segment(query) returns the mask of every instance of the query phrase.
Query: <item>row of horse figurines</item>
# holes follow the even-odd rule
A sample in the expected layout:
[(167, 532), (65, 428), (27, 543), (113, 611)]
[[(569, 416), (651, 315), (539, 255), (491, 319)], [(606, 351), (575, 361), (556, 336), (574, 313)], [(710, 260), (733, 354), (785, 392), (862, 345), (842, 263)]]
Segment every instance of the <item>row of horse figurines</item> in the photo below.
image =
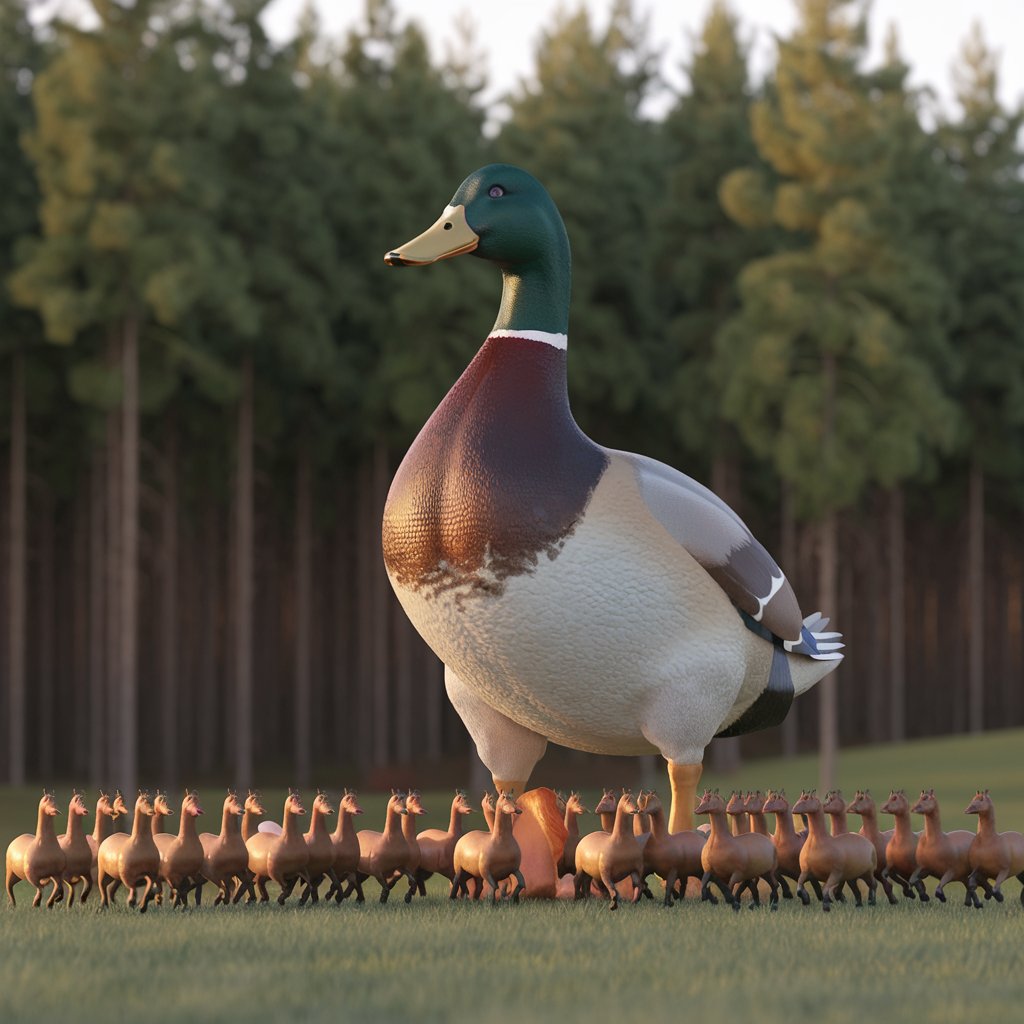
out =
[[(177, 835), (163, 833), (163, 819), (173, 813), (165, 794), (138, 793), (131, 832), (109, 834), (111, 821), (130, 812), (122, 796), (100, 793), (92, 835), (85, 833), (82, 820), (89, 811), (80, 792), (71, 796), (66, 833), (57, 836), (52, 820), (59, 811), (53, 794), (43, 792), (35, 832), (14, 838), (6, 853), (6, 890), (13, 906), (15, 884), (23, 878), (36, 888), (33, 906), (41, 905), (45, 884), (52, 883), (47, 908), (64, 898), (71, 907), (80, 882), (82, 904), (98, 883), (104, 908), (122, 884), (129, 890), (129, 903), (144, 912), (151, 899), (161, 902), (167, 884), (173, 905), (184, 907), (191, 891), (198, 906), (207, 881), (219, 888), (215, 903), (268, 901), (267, 881), (277, 883), (282, 905), (301, 881), (301, 903), (318, 902), (320, 885), (331, 882), (326, 898), (340, 902), (353, 892), (363, 902), (362, 882), (371, 876), (380, 883), (382, 904), (400, 879), (408, 880), (407, 903), (434, 873), (450, 879), (450, 896), (479, 898), (487, 887), (494, 901), (507, 896), (517, 903), (526, 888), (512, 822), (521, 809), (510, 794), (484, 795), (482, 806), (489, 830), (462, 833), (462, 818), (472, 810), (462, 790), (454, 794), (448, 830), (416, 831), (415, 818), (425, 812), (419, 792), (391, 792), (383, 831), (355, 830), (353, 816), (363, 813), (355, 794), (346, 790), (339, 803), (337, 828), (329, 833), (325, 820), (335, 812), (326, 793), (317, 791), (308, 832), (297, 821), (306, 814), (299, 793), (289, 790), (281, 824), (256, 821), (266, 814), (258, 793), (250, 791), (244, 803), (230, 789), (224, 802), (220, 834), (198, 833), (196, 818), (203, 813), (195, 790), (184, 792)], [(745, 890), (759, 906), (759, 882), (767, 883), (771, 908), (792, 895), (786, 879), (795, 881), (798, 898), (807, 905), (809, 883), (827, 911), (847, 885), (861, 906), (860, 880), (866, 884), (871, 904), (878, 884), (895, 904), (894, 882), (907, 898), (929, 900), (922, 879), (937, 877), (936, 898), (945, 902), (944, 886), (956, 880), (966, 887), (965, 905), (981, 906), (976, 889), (1002, 902), (1001, 884), (1013, 874), (1024, 884), (1024, 837), (1015, 832), (998, 833), (989, 791), (979, 790), (964, 812), (978, 815), (978, 831), (943, 831), (934, 790), (923, 791), (912, 808), (903, 790), (894, 790), (880, 810), (894, 816), (894, 829), (881, 832), (870, 792), (860, 790), (849, 804), (834, 790), (823, 801), (807, 790), (791, 808), (784, 792), (733, 794), (727, 802), (716, 790), (705, 790), (694, 812), (711, 818), (700, 830), (668, 833), (664, 808), (655, 792), (606, 791), (595, 809), (603, 829), (580, 836), (578, 818), (587, 812), (576, 792), (558, 800), (565, 838), (555, 872), (577, 899), (598, 892), (616, 909), (620, 895), (653, 896), (645, 881), (652, 872), (665, 880), (665, 905), (684, 898), (688, 879), (700, 879), (701, 897), (716, 904), (712, 884), (735, 910)], [(924, 815), (924, 832), (912, 831), (910, 813)], [(862, 817), (860, 832), (848, 832), (846, 815)], [(801, 815), (808, 828), (797, 832), (793, 814)], [(775, 814), (775, 832), (768, 832), (765, 814)]]

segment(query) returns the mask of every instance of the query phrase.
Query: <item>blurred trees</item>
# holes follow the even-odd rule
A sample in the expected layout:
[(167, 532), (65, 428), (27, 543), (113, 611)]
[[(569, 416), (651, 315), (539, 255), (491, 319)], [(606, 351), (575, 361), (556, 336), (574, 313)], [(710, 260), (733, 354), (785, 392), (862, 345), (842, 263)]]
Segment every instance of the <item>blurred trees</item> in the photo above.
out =
[(927, 130), (893, 39), (880, 66), (867, 66), (867, 9), (855, 0), (799, 0), (799, 23), (763, 84), (750, 82), (743, 28), (722, 0), (713, 3), (685, 68), (689, 81), (660, 120), (644, 113), (657, 83), (657, 55), (633, 3), (615, 0), (603, 22), (571, 8), (556, 16), (538, 44), (535, 71), (497, 111), (482, 107), (485, 72), (465, 25), (442, 60), (386, 0), (370, 0), (345, 40), (326, 39), (309, 9), (288, 42), (266, 38), (263, 0), (93, 0), (94, 27), (29, 26), (22, 0), (0, 4), (0, 359), (4, 368), (3, 697), (8, 716), (6, 778), (61, 774), (131, 785), (140, 774), (166, 783), (229, 772), (241, 785), (269, 772), (306, 782), (324, 768), (408, 784), (411, 767), (463, 756), (468, 740), (444, 698), (440, 669), (391, 597), (379, 554), (380, 511), (400, 454), (483, 340), (498, 304), (498, 276), (473, 258), (395, 274), (381, 255), (431, 223), (468, 171), (495, 158), (524, 164), (549, 187), (568, 225), (574, 258), (570, 392), (577, 419), (600, 442), (650, 453), (713, 484), (780, 558), (809, 612), (815, 593), (851, 645), (837, 685), (798, 703), (792, 720), (821, 704), (821, 744), (1024, 721), (1024, 548), (1019, 540), (1024, 406), (1021, 112), (999, 105), (995, 58), (975, 32), (957, 70), (958, 110)]

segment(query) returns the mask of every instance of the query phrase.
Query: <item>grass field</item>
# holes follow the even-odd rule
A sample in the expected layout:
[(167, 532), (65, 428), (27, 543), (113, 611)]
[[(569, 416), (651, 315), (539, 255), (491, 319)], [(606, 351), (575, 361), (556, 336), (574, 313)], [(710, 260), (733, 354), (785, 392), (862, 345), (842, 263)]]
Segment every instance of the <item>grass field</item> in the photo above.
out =
[[(377, 905), (371, 881), (366, 905), (211, 908), (176, 915), (158, 907), (143, 917), (124, 908), (33, 911), (25, 884), (16, 910), (0, 909), (0, 1020), (74, 1020), (448, 1021), (453, 1020), (666, 1021), (729, 1014), (760, 1022), (892, 1020), (913, 1013), (916, 1023), (980, 1021), (1018, 1012), (1024, 983), (1024, 916), (1015, 882), (1007, 883), (1007, 902), (971, 912), (959, 905), (962, 889), (950, 886), (950, 904), (907, 902), (861, 909), (838, 905), (831, 915), (787, 901), (776, 914), (686, 903), (668, 910), (648, 902), (610, 914), (605, 904), (451, 905), (439, 883), (422, 902)], [(946, 828), (974, 826), (960, 813), (977, 786), (991, 787), (1001, 828), (1024, 828), (1024, 733), (1017, 731), (844, 753), (839, 777), (844, 788), (871, 787), (877, 798), (896, 785), (911, 791), (933, 785), (942, 801)], [(815, 779), (814, 761), (751, 763), (729, 781), (708, 777), (708, 784), (786, 786), (791, 794)], [(0, 835), (11, 836), (30, 827), (38, 797), (35, 792), (0, 791)], [(446, 818), (447, 795), (427, 794), (433, 822)], [(365, 823), (376, 826), (381, 800), (367, 795)], [(206, 798), (208, 828), (220, 808), (211, 791)], [(279, 794), (266, 794), (276, 812)]]

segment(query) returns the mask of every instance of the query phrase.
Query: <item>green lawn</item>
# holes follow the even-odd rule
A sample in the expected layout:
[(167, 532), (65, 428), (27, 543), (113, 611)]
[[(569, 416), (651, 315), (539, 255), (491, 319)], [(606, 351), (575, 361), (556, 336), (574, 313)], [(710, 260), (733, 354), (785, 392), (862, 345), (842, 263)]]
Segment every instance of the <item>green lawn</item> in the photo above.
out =
[[(670, 910), (648, 902), (610, 914), (605, 904), (451, 905), (438, 884), (422, 902), (377, 905), (371, 881), (366, 905), (208, 909), (181, 915), (157, 908), (143, 917), (122, 906), (103, 914), (95, 907), (34, 911), (24, 883), (17, 910), (0, 909), (0, 1020), (310, 1020), (525, 1021), (684, 1020), (695, 1014), (733, 1014), (757, 1022), (890, 1020), (912, 1012), (916, 1021), (952, 1024), (1016, 1014), (1020, 1002), (1024, 919), (1016, 882), (1009, 882), (1006, 903), (970, 912), (959, 905), (960, 887), (950, 886), (950, 904), (908, 902), (871, 908), (835, 907), (831, 915), (787, 901), (778, 912), (734, 912), (689, 901)], [(912, 791), (932, 785), (944, 801), (946, 828), (974, 825), (960, 814), (977, 785), (992, 788), (1001, 828), (1024, 827), (1024, 732), (1004, 732), (973, 739), (931, 741), (844, 753), (840, 777), (845, 790), (868, 785), (878, 797), (895, 784)], [(708, 777), (709, 784), (786, 786), (791, 794), (815, 779), (813, 760), (752, 763), (727, 782)], [(0, 791), (0, 825), (8, 836), (28, 828), (37, 794)], [(446, 818), (446, 795), (427, 794), (434, 821)], [(366, 797), (366, 824), (375, 824), (381, 800)], [(209, 826), (217, 811), (212, 792), (205, 797)]]

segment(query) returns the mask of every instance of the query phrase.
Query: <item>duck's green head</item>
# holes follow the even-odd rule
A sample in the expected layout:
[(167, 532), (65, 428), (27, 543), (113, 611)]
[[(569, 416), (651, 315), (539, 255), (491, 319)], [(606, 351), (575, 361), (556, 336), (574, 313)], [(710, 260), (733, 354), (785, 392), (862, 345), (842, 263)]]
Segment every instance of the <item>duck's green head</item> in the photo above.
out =
[(470, 174), (459, 187), (438, 221), (419, 236), (385, 255), (388, 265), (424, 265), (468, 252), (502, 265), (513, 267), (542, 258), (557, 258), (568, 251), (565, 228), (557, 208), (543, 185), (523, 169), (507, 164), (490, 164)]
[(560, 213), (544, 186), (528, 172), (509, 164), (490, 164), (472, 173), (463, 181), (439, 219), (423, 233), (385, 255), (385, 262), (392, 266), (423, 266), (468, 252), (499, 265), (505, 274), (505, 292), (496, 327), (566, 331), (570, 274), (570, 252), (567, 234)]

